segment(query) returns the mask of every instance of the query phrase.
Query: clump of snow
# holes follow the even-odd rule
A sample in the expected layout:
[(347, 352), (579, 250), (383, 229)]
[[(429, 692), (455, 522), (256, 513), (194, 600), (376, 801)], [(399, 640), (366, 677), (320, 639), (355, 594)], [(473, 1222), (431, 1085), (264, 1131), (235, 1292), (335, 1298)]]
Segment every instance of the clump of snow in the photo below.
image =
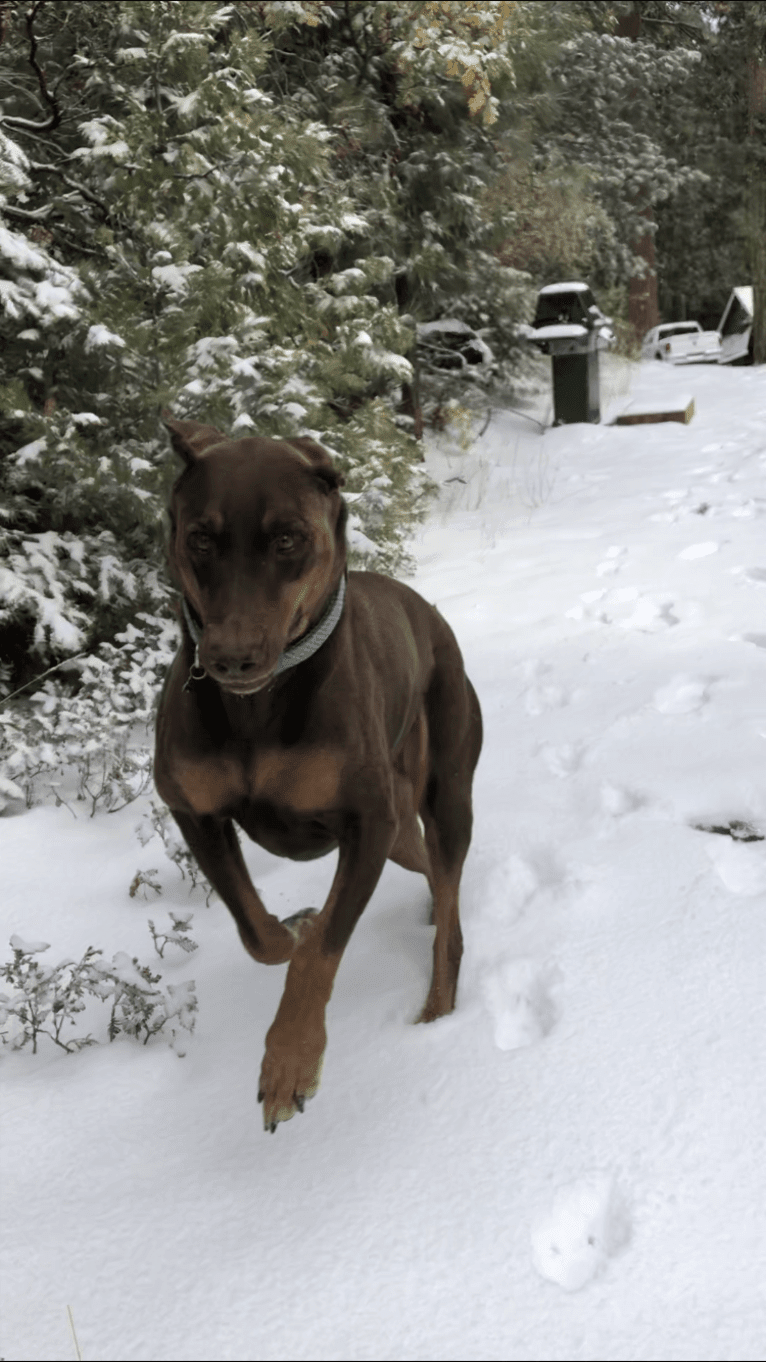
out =
[(89, 328), (84, 345), (85, 352), (88, 353), (96, 349), (112, 347), (124, 348), (125, 342), (123, 338), (111, 331), (104, 324), (96, 324)]
[(182, 295), (187, 292), (189, 279), (195, 274), (202, 270), (202, 266), (187, 263), (183, 265), (174, 264), (154, 266), (151, 271), (152, 278), (159, 284), (167, 288), (172, 293)]
[(532, 1231), (532, 1249), (535, 1268), (543, 1277), (570, 1292), (579, 1291), (602, 1270), (607, 1260), (623, 1247), (629, 1237), (629, 1224), (613, 1174), (597, 1171), (558, 1189), (549, 1208), (536, 1222)]
[(766, 843), (742, 844), (724, 837), (715, 837), (705, 849), (722, 883), (731, 893), (747, 897), (753, 897), (766, 894)]
[(30, 270), (42, 272), (47, 268), (48, 262), (46, 255), (41, 251), (33, 246), (22, 234), (13, 232), (0, 224), (0, 258), (4, 259), (15, 268), (19, 270)]
[(44, 952), (50, 948), (50, 944), (45, 942), (25, 940), (17, 934), (13, 934), (10, 939), (10, 944), (13, 950), (22, 952), (26, 954), (36, 954)]
[(38, 439), (27, 444), (19, 449), (13, 456), (16, 462), (20, 465), (33, 461), (45, 450), (47, 442), (45, 436)]

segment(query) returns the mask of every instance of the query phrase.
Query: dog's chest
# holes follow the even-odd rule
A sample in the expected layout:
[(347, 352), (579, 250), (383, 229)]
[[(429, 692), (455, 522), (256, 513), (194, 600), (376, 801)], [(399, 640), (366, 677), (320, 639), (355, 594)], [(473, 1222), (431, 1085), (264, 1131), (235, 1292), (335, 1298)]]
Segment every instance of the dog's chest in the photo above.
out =
[(344, 761), (342, 752), (332, 747), (296, 747), (291, 748), (267, 747), (248, 754), (246, 759), (233, 752), (206, 753), (204, 757), (181, 757), (176, 760), (176, 779), (194, 813), (200, 816), (232, 816), (241, 805), (271, 805), (275, 808), (293, 812), (300, 816), (337, 809)]

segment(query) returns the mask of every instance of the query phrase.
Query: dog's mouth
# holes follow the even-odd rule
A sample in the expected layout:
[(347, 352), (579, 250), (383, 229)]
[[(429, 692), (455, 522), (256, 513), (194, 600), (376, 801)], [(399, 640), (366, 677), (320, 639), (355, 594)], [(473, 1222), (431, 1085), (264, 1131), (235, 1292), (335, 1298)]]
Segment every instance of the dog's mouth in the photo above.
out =
[(250, 680), (241, 683), (229, 682), (216, 678), (219, 687), (227, 693), (242, 697), (253, 695), (264, 689), (273, 679), (275, 668), (272, 668), (269, 672), (257, 680)]

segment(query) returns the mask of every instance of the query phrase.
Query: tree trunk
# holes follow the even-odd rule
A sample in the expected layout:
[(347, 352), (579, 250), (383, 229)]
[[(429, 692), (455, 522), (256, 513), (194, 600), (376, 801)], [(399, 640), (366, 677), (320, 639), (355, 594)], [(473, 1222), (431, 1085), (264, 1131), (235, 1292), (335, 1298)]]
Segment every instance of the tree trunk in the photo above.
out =
[[(658, 324), (659, 318), (654, 236), (648, 230), (634, 245), (635, 252), (645, 263), (647, 271), (641, 278), (635, 273), (629, 282), (628, 307), (628, 318), (637, 340), (642, 341), (646, 333)], [(643, 209), (643, 216), (651, 220), (651, 209)]]
[[(751, 154), (751, 162), (746, 200), (746, 247), (751, 270), (754, 304), (753, 329), (753, 363), (758, 364), (766, 363), (766, 183), (763, 166), (757, 156)], [(763, 132), (766, 109), (766, 65), (756, 57), (749, 57), (748, 62), (748, 131), (754, 153), (756, 137)]]
[(420, 398), (420, 373), (416, 356), (412, 359), (413, 371), (412, 382), (403, 382), (400, 409), (401, 413), (413, 419), (413, 434), (417, 440), (421, 440), (423, 433), (423, 419)]
[[(646, 268), (642, 275), (634, 274), (629, 283), (628, 306), (628, 319), (637, 341), (642, 341), (645, 334), (659, 322), (654, 236), (652, 232), (646, 231), (632, 244), (636, 254), (644, 263)], [(637, 41), (641, 33), (642, 19), (640, 6), (634, 2), (632, 10), (619, 17), (614, 35)], [(641, 212), (648, 221), (652, 220), (652, 210), (648, 207)]]

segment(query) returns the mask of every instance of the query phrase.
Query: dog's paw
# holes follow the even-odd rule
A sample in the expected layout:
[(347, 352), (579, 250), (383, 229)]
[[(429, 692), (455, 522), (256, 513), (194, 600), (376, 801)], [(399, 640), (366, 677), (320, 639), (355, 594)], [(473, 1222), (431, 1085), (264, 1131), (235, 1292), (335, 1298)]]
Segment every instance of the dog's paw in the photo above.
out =
[(271, 965), (285, 963), (290, 960), (295, 949), (297, 938), (295, 932), (283, 924), (274, 915), (269, 915), (265, 923), (259, 923), (257, 940), (254, 939), (250, 931), (240, 928), (240, 937), (248, 953), (259, 963)]
[(286, 928), (292, 935), (296, 942), (300, 940), (305, 930), (305, 926), (318, 914), (319, 910), (312, 907), (307, 907), (296, 912), (281, 921), (281, 925)]
[(278, 1046), (268, 1046), (264, 1057), (259, 1084), (258, 1101), (263, 1103), (264, 1130), (274, 1133), (279, 1122), (290, 1120), (298, 1112), (303, 1113), (305, 1102), (316, 1094), (320, 1085), (324, 1052), (324, 1045), (318, 1054), (310, 1053), (308, 1047), (303, 1047), (300, 1053)]

